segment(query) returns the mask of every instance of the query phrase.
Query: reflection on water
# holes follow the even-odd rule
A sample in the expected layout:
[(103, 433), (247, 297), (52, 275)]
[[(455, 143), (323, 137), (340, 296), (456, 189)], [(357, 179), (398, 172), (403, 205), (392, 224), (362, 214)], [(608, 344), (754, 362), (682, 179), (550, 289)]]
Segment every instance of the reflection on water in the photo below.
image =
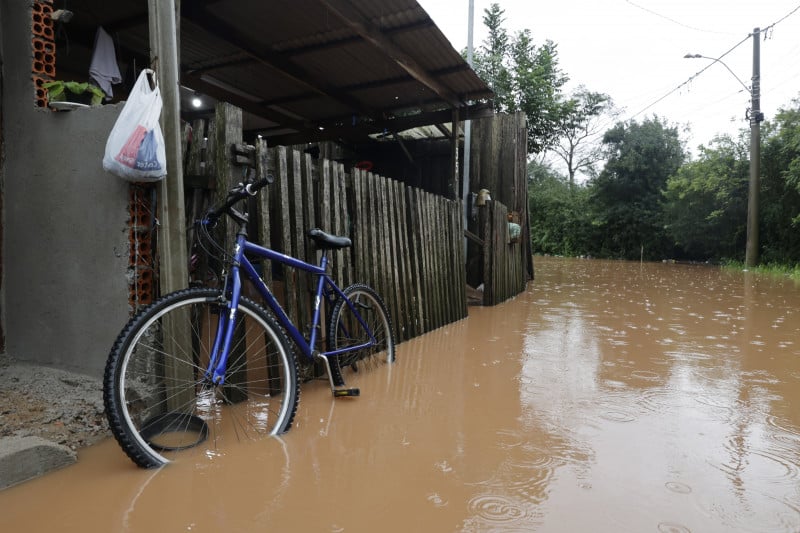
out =
[(523, 295), (494, 308), (471, 308), (469, 318), (398, 346), (398, 362), (390, 379), (362, 377), (362, 397), (333, 401), (324, 381), (305, 384), (295, 427), (280, 439), (248, 443), (207, 463), (170, 465), (159, 471), (137, 470), (111, 440), (85, 451), (75, 466), (0, 493), (0, 513), (7, 531), (408, 531), (617, 531), (694, 532), (737, 531), (800, 531), (800, 287), (768, 277), (697, 266), (536, 258), (537, 278)]
[[(526, 339), (521, 388), (523, 401), (539, 427), (559, 438), (568, 438), (571, 450), (587, 446), (592, 452), (591, 462), (560, 470), (549, 490), (552, 509), (594, 509), (599, 515), (606, 506), (624, 530), (699, 531), (800, 531), (800, 449), (797, 445), (800, 431), (798, 376), (800, 365), (800, 319), (800, 291), (791, 283), (703, 266), (667, 265), (544, 259), (537, 262), (536, 305), (531, 311), (529, 334)], [(566, 517), (552, 512), (543, 529), (570, 531), (568, 524), (589, 526), (586, 517)], [(592, 492), (577, 488), (590, 477)]]

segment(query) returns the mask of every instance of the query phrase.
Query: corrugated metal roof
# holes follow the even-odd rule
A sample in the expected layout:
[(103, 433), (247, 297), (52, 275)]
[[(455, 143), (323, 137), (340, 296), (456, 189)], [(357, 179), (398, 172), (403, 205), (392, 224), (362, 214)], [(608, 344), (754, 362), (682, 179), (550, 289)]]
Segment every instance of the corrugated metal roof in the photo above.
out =
[[(180, 25), (181, 83), (190, 89), (242, 107), (253, 120), (246, 121), (260, 134), (284, 143), (340, 137), (362, 139), (377, 131), (406, 129), (433, 120), (441, 121), (441, 110), (460, 108), (461, 119), (469, 117), (471, 101), (491, 98), (490, 88), (475, 74), (415, 0), (183, 0)], [(141, 0), (84, 0), (73, 7), (76, 13), (69, 31), (86, 32), (87, 41), (99, 25), (113, 35), (121, 57), (139, 57), (139, 67), (147, 61), (148, 37), (147, 1)], [(93, 16), (82, 18), (80, 9), (85, 9)]]

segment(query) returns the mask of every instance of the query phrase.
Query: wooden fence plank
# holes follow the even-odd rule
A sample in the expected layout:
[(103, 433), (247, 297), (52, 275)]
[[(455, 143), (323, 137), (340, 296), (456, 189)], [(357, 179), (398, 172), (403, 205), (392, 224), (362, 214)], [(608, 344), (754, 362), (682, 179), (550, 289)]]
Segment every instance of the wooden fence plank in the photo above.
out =
[[(294, 250), (292, 244), (292, 237), (291, 218), (289, 210), (289, 200), (290, 196), (287, 151), (286, 147), (278, 147), (277, 158), (277, 169), (273, 185), (275, 193), (272, 197), (272, 222), (278, 226), (279, 230), (277, 234), (278, 242), (272, 242), (276, 249), (290, 256), (294, 255)], [(297, 325), (298, 317), (296, 301), (297, 288), (294, 276), (289, 268), (281, 268), (283, 287), (282, 295), (287, 316)]]
[(304, 153), (302, 157), (302, 179), (303, 201), (303, 215), (304, 225), (302, 229), (304, 241), (306, 245), (305, 261), (317, 264), (316, 251), (307, 236), (307, 232), (312, 228), (317, 226), (316, 219), (316, 208), (318, 195), (314, 178), (315, 170), (311, 155)]
[(367, 277), (364, 258), (365, 250), (365, 245), (363, 229), (364, 219), (362, 188), (363, 184), (362, 171), (354, 169), (352, 175), (351, 197), (352, 201), (354, 218), (353, 223), (354, 265), (354, 278), (353, 282), (360, 281), (365, 281)]
[(396, 290), (396, 279), (395, 258), (393, 247), (391, 216), (389, 192), (389, 182), (387, 178), (379, 175), (379, 196), (381, 215), (381, 223), (384, 272), (384, 295), (391, 316), (399, 316), (398, 300)]
[[(271, 186), (266, 186), (260, 193), (257, 198), (258, 228), (257, 240), (267, 247), (271, 247), (271, 225), (270, 216)], [(257, 161), (267, 161), (267, 167), (256, 171), (259, 172), (270, 173), (269, 165), (271, 159), (274, 159), (274, 151), (270, 152), (267, 148), (266, 140), (261, 139), (256, 145), (256, 157)], [(267, 285), (272, 287), (273, 278), (271, 265), (266, 260), (262, 265), (262, 277)]]
[(430, 260), (427, 276), (430, 280), (429, 286), (430, 292), (432, 324), (432, 329), (437, 329), (442, 325), (441, 304), (441, 299), (440, 292), (441, 286), (439, 260), (438, 254), (439, 242), (438, 236), (439, 234), (436, 218), (437, 212), (437, 206), (436, 195), (425, 193), (425, 210), (424, 214), (426, 221), (426, 230), (429, 236), (426, 240), (427, 254)]
[(383, 263), (382, 250), (380, 238), (380, 223), (381, 213), (378, 207), (378, 196), (376, 179), (373, 174), (367, 173), (367, 203), (369, 215), (369, 226), (367, 229), (370, 234), (370, 255), (368, 260), (372, 262), (372, 286), (382, 295), (384, 291), (383, 280), (382, 276), (383, 270)]
[(445, 232), (441, 220), (441, 213), (444, 203), (444, 197), (433, 195), (429, 195), (430, 205), (429, 210), (431, 223), (430, 224), (432, 235), (432, 249), (431, 254), (433, 261), (433, 271), (436, 311), (435, 309), (436, 320), (435, 327), (438, 328), (445, 324), (446, 298), (446, 292), (445, 281), (443, 276), (444, 270), (441, 253), (444, 243)]
[[(342, 221), (344, 212), (341, 200), (342, 198), (340, 190), (340, 175), (343, 171), (342, 166), (337, 164), (331, 170), (330, 197), (331, 209), (331, 232), (335, 235), (343, 235), (343, 226)], [(332, 277), (340, 284), (344, 284), (343, 275), (343, 252), (337, 249), (330, 254), (333, 261), (332, 268)]]
[[(461, 320), (467, 316), (466, 281), (466, 259), (464, 233), (464, 219), (461, 212), (466, 208), (463, 201), (459, 200), (454, 211), (454, 220), (453, 225), (455, 229), (455, 240), (453, 248), (456, 259), (455, 258), (456, 271), (458, 275), (458, 287), (463, 287), (464, 289), (458, 291), (458, 306), (459, 312), (458, 316)], [(462, 264), (465, 268), (457, 268)]]
[(449, 249), (447, 247), (449, 243), (449, 228), (446, 227), (445, 216), (446, 209), (450, 200), (444, 197), (435, 196), (436, 210), (434, 214), (436, 222), (438, 246), (436, 252), (438, 262), (439, 276), (440, 308), (441, 308), (440, 321), (440, 327), (448, 323), (449, 309), (449, 298), (453, 280), (447, 277), (448, 272), (447, 263)]
[(397, 240), (397, 257), (399, 270), (398, 274), (399, 278), (398, 288), (401, 301), (401, 316), (394, 318), (398, 326), (398, 337), (403, 341), (413, 337), (413, 330), (411, 326), (411, 306), (410, 302), (411, 286), (408, 262), (407, 227), (404, 214), (405, 204), (405, 195), (403, 191), (403, 184), (393, 180), (393, 193), (395, 200), (393, 214), (395, 220)]
[(392, 302), (390, 291), (389, 262), (389, 257), (386, 246), (387, 242), (384, 189), (383, 184), (383, 178), (378, 175), (374, 175), (375, 194), (374, 199), (374, 203), (377, 214), (376, 221), (377, 237), (377, 241), (379, 256), (379, 275), (380, 279), (379, 283), (381, 296), (382, 296), (391, 310)]
[[(339, 198), (340, 211), (338, 217), (340, 220), (338, 234), (352, 238), (351, 216), (348, 207), (348, 201), (347, 178), (344, 165), (338, 164), (337, 183)], [(341, 276), (338, 282), (345, 286), (352, 284), (352, 248), (341, 250)]]
[[(290, 198), (290, 215), (291, 235), (293, 255), (300, 259), (304, 259), (306, 254), (305, 225), (303, 209), (304, 198), (301, 155), (299, 151), (291, 150), (291, 169), (289, 176)], [(294, 297), (297, 307), (298, 322), (294, 325), (303, 333), (305, 325), (309, 323), (308, 274), (294, 269), (289, 269), (286, 277), (291, 277), (296, 286)]]
[(447, 230), (447, 241), (442, 251), (450, 278), (447, 282), (448, 295), (447, 296), (447, 323), (454, 322), (460, 318), (458, 306), (458, 294), (465, 291), (464, 287), (459, 285), (460, 276), (457, 273), (465, 268), (463, 265), (456, 265), (456, 258), (455, 253), (459, 246), (459, 240), (455, 233), (456, 227), (453, 223), (453, 212), (459, 204), (453, 200), (448, 200), (442, 214), (444, 222), (444, 226)]
[(456, 284), (458, 280), (453, 263), (453, 241), (454, 241), (452, 221), (450, 215), (453, 208), (454, 200), (447, 200), (441, 214), (443, 227), (446, 232), (442, 251), (443, 261), (449, 277), (446, 283), (447, 295), (447, 305), (446, 322), (449, 323), (455, 321), (456, 309)]
[(429, 239), (429, 224), (426, 218), (426, 214), (428, 210), (424, 193), (420, 189), (414, 188), (414, 196), (416, 204), (414, 214), (415, 220), (413, 222), (418, 230), (416, 237), (417, 252), (419, 259), (419, 277), (421, 300), (422, 314), (424, 318), (423, 328), (422, 332), (427, 332), (433, 330), (432, 301), (432, 285), (430, 263), (430, 253), (428, 247)]
[(415, 335), (422, 335), (425, 331), (425, 315), (423, 310), (422, 281), (421, 255), (420, 244), (420, 228), (418, 215), (417, 189), (412, 187), (405, 187), (406, 203), (405, 213), (408, 239), (408, 246), (411, 281), (410, 289), (412, 297), (412, 309), (413, 330)]

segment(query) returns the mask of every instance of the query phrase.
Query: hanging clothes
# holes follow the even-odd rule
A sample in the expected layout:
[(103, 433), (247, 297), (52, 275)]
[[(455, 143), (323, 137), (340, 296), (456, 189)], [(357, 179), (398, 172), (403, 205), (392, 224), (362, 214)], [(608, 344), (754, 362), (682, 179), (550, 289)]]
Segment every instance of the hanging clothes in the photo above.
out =
[(89, 71), (90, 77), (106, 94), (106, 99), (110, 99), (113, 95), (112, 84), (119, 84), (122, 80), (116, 58), (115, 48), (112, 38), (102, 27), (98, 27), (96, 35), (93, 54)]

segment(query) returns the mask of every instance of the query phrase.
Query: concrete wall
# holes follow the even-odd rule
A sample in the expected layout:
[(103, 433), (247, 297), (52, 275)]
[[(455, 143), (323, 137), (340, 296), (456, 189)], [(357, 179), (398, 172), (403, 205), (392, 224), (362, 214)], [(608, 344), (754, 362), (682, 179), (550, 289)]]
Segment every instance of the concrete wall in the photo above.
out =
[(2, 304), (7, 353), (18, 359), (72, 370), (100, 377), (110, 345), (128, 317), (128, 282), (126, 276), (128, 261), (128, 184), (103, 170), (101, 164), (106, 138), (121, 108), (121, 104), (66, 112), (57, 112), (35, 107), (31, 71), (31, 2), (22, 0), (0, 0), (0, 59), (2, 67), (2, 100), (0, 109), (5, 158), (0, 171), (4, 193), (4, 216)]

